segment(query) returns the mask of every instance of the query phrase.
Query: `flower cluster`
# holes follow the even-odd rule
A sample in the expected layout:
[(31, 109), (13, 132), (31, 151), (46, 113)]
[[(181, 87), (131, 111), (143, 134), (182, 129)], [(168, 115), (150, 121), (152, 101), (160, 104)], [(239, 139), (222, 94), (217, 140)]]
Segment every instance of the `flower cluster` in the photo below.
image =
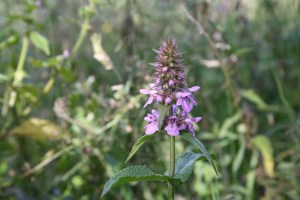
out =
[[(182, 54), (178, 52), (174, 38), (170, 38), (165, 42), (163, 42), (159, 50), (154, 50), (157, 54), (155, 63), (151, 64), (155, 68), (154, 82), (150, 84), (150, 89), (140, 89), (140, 93), (149, 95), (149, 98), (144, 107), (155, 102), (160, 104), (169, 106), (169, 114), (164, 118), (162, 126), (170, 136), (178, 136), (180, 131), (189, 131), (194, 134), (193, 122), (199, 122), (202, 117), (190, 118), (188, 114), (197, 103), (192, 93), (200, 89), (200, 87), (196, 86), (189, 88), (186, 85), (186, 81), (184, 73), (184, 67), (182, 64)], [(152, 134), (159, 130), (158, 123), (159, 114), (158, 111), (153, 109), (152, 112), (145, 117), (144, 120), (150, 123), (145, 126), (145, 134)]]

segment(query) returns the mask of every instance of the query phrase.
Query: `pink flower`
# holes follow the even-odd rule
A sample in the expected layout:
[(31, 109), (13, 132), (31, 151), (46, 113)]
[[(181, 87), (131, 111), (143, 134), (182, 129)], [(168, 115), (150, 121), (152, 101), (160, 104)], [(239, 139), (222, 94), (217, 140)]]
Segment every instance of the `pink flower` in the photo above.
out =
[(182, 109), (186, 112), (190, 112), (192, 110), (193, 106), (197, 105), (197, 103), (195, 99), (192, 94), (192, 92), (194, 92), (200, 89), (200, 87), (199, 86), (196, 86), (189, 88), (188, 91), (181, 92), (177, 92), (176, 95), (177, 100), (176, 105), (181, 106), (182, 106)]
[(179, 127), (177, 125), (177, 117), (173, 116), (169, 118), (169, 120), (168, 124), (165, 128), (165, 130), (168, 132), (166, 133), (172, 136), (178, 136), (179, 134)]
[(147, 116), (143, 119), (146, 121), (151, 122), (144, 127), (146, 129), (145, 133), (149, 135), (150, 134), (152, 134), (156, 132), (157, 130), (158, 132), (158, 113), (157, 111), (153, 109), (152, 112), (152, 114), (147, 114)]
[(142, 89), (141, 88), (140, 93), (145, 94), (151, 95), (150, 96), (148, 100), (143, 107), (145, 108), (147, 105), (152, 104), (153, 100), (158, 100), (156, 101), (161, 102), (163, 100), (161, 96), (157, 94), (158, 92), (156, 88), (155, 89), (155, 84), (153, 83), (150, 84), (150, 89)]
[(202, 117), (198, 117), (192, 118), (187, 117), (185, 120), (186, 123), (188, 127), (190, 132), (195, 136), (194, 128), (193, 123), (193, 122), (197, 123), (198, 122), (202, 119)]

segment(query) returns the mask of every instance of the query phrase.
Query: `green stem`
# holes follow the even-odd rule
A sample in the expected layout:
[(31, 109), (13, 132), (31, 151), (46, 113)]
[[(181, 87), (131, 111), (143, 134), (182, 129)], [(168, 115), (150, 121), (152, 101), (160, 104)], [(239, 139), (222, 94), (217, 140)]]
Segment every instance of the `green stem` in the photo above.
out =
[(72, 49), (72, 53), (75, 54), (78, 50), (82, 44), (90, 27), (89, 24), (89, 20), (87, 19), (85, 19), (84, 23), (82, 25), (80, 33), (78, 39), (75, 44), (74, 48)]
[[(169, 176), (172, 176), (173, 178), (175, 171), (175, 138), (174, 136), (170, 136), (170, 155), (169, 172)], [(175, 187), (174, 183), (169, 182), (168, 185), (168, 199), (170, 200), (174, 200), (175, 192)]]
[[(91, 16), (85, 16), (85, 18), (83, 24), (81, 26), (81, 30), (78, 38), (72, 50), (73, 55), (74, 54), (77, 53), (77, 52), (81, 46), (84, 40), (85, 39), (88, 32), (91, 28), (90, 26), (90, 22)], [(95, 8), (95, 4), (93, 0), (90, 0), (89, 3), (89, 5), (90, 9), (94, 10)]]
[(23, 69), (25, 61), (28, 48), (29, 44), (29, 40), (27, 36), (26, 35), (23, 39), (23, 42), (20, 57), (15, 74), (14, 80), (13, 82), (13, 86), (18, 86), (21, 82), (24, 76), (24, 74)]

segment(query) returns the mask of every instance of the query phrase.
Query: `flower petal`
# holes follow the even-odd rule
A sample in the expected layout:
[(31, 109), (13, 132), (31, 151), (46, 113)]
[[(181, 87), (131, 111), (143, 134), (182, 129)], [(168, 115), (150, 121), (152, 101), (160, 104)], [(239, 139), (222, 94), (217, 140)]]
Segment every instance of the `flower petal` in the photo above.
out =
[(178, 106), (182, 105), (182, 98), (179, 98), (176, 103), (177, 106), (178, 104)]
[(192, 92), (193, 92), (197, 91), (201, 88), (198, 86), (194, 86), (188, 89)]
[(145, 104), (143, 108), (145, 108), (145, 107), (153, 102), (153, 97), (151, 95), (148, 100)]
[(158, 111), (153, 109), (152, 110), (152, 114), (157, 118), (158, 118)]
[(166, 133), (172, 136), (178, 136), (179, 135), (179, 131), (177, 126), (178, 125), (174, 124), (169, 123), (167, 127), (164, 129), (168, 132)]
[(140, 93), (145, 94), (150, 94), (150, 91), (152, 90), (148, 89), (140, 89)]
[(190, 112), (192, 109), (192, 105), (190, 105), (188, 100), (186, 99), (184, 99), (182, 105), (182, 109), (186, 112)]
[(158, 129), (158, 128), (157, 124), (153, 123), (149, 124), (147, 124), (144, 128), (146, 129), (145, 134), (147, 134), (147, 135), (155, 133)]
[(191, 121), (194, 122), (198, 122), (203, 118), (201, 117), (194, 117), (196, 118), (192, 118)]
[(191, 133), (195, 136), (195, 134), (194, 127), (192, 123), (189, 124), (189, 129)]

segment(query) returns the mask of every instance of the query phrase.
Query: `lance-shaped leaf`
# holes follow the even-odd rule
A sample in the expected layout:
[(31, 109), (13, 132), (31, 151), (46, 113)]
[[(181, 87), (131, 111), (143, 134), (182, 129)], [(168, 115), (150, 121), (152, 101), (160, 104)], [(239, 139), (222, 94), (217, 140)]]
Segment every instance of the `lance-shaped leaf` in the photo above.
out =
[(46, 37), (45, 37), (39, 33), (37, 32), (31, 32), (30, 34), (30, 38), (32, 42), (35, 46), (36, 47), (42, 50), (46, 55), (50, 55), (50, 52), (49, 43)]
[(102, 197), (111, 189), (122, 184), (134, 181), (147, 181), (151, 180), (158, 181), (167, 181), (175, 183), (181, 183), (181, 181), (179, 178), (158, 174), (157, 174), (145, 166), (130, 166), (120, 171), (105, 184), (101, 197)]
[(159, 105), (158, 112), (159, 113), (158, 120), (158, 130), (161, 130), (161, 127), (163, 123), (163, 121), (165, 117), (168, 113), (170, 108), (170, 106), (166, 105)]
[(201, 151), (212, 166), (214, 169), (217, 176), (218, 176), (217, 170), (214, 164), (210, 155), (204, 146), (196, 137), (189, 133), (185, 133), (181, 134), (185, 140), (186, 140), (191, 143)]
[(262, 135), (257, 135), (252, 141), (255, 147), (261, 152), (263, 159), (263, 163), (266, 174), (270, 177), (274, 177), (274, 167), (273, 150), (272, 145), (270, 141), (267, 137)]
[(145, 135), (141, 137), (137, 140), (132, 148), (132, 149), (125, 162), (126, 163), (128, 162), (137, 151), (147, 140), (152, 138), (155, 134), (150, 134), (152, 135)]
[[(204, 158), (204, 156), (202, 153), (186, 152), (177, 157), (176, 159), (175, 166), (175, 174), (174, 174), (176, 178), (180, 178), (182, 182), (185, 182), (188, 178), (192, 172), (194, 164), (196, 161), (202, 158)], [(169, 171), (167, 171), (166, 174), (169, 174)]]

